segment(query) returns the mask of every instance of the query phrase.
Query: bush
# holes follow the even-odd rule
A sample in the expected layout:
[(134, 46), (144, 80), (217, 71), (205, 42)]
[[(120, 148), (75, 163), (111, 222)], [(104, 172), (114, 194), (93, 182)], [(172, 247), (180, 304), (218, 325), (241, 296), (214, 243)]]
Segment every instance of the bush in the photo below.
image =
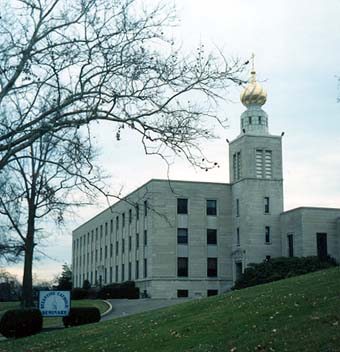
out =
[(98, 297), (102, 299), (125, 299), (123, 298), (132, 299), (138, 299), (140, 295), (139, 288), (135, 287), (135, 282), (133, 281), (129, 281), (119, 284), (113, 284), (107, 285), (101, 288), (99, 292)]
[(71, 292), (71, 299), (76, 300), (87, 299), (88, 297), (88, 290), (87, 290), (83, 288), (73, 288)]
[(329, 257), (325, 260), (321, 260), (317, 257), (312, 256), (308, 257), (289, 257), (291, 258), (283, 257), (275, 258), (256, 264), (251, 264), (247, 267), (239, 280), (237, 280), (233, 289), (239, 289), (269, 282), (275, 281), (324, 269), (336, 266), (336, 263), (334, 259)]
[(95, 307), (81, 307), (77, 308), (71, 308), (68, 316), (63, 317), (63, 323), (65, 327), (82, 325), (86, 324), (99, 322), (101, 317), (99, 309)]
[(0, 332), (3, 336), (7, 337), (20, 337), (29, 336), (40, 332), (42, 329), (43, 320), (42, 315), (39, 309), (13, 309), (5, 312), (1, 319), (0, 324)]

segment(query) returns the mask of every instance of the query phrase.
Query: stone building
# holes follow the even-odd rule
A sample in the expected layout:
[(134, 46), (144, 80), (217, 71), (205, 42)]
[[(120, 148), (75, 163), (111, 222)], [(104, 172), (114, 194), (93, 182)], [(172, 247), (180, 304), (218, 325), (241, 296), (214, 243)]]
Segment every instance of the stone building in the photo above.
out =
[(284, 212), (283, 201), (282, 136), (270, 135), (268, 127), (268, 116), (262, 107), (266, 100), (266, 92), (256, 80), (255, 72), (253, 67), (251, 81), (241, 95), (241, 101), (247, 108), (241, 116), (240, 135), (229, 144), (230, 172), (230, 183), (191, 182), (153, 179), (73, 231), (73, 287), (81, 287), (85, 279), (98, 285), (134, 280), (141, 291), (154, 298), (190, 297), (212, 295), (229, 289), (248, 264), (279, 256), (302, 256), (317, 255), (322, 258), (330, 255), (340, 262), (340, 209), (302, 207)]

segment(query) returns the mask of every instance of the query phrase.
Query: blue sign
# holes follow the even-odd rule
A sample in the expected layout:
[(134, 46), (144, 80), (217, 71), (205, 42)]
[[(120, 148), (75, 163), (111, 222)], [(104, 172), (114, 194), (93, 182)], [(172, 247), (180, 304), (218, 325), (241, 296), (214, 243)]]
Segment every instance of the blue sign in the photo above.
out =
[(43, 317), (56, 317), (65, 316), (69, 315), (70, 305), (71, 302), (70, 297), (70, 291), (39, 291), (39, 308), (41, 312)]

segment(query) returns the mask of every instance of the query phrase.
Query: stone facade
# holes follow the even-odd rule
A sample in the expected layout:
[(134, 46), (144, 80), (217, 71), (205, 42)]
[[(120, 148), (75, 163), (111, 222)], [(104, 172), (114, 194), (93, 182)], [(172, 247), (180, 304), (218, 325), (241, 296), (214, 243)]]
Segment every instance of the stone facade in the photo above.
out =
[(230, 183), (193, 182), (166, 180), (152, 180), (147, 183), (73, 231), (73, 287), (81, 287), (85, 279), (97, 285), (134, 280), (142, 292), (154, 298), (194, 297), (215, 294), (229, 289), (248, 264), (279, 256), (304, 256), (317, 255), (321, 257), (331, 256), (340, 262), (340, 209), (312, 208), (305, 207), (283, 212), (282, 136), (269, 135), (267, 114), (261, 108), (266, 100), (266, 91), (255, 81), (255, 72), (253, 69), (251, 83), (241, 95), (241, 99), (248, 109), (241, 115), (241, 133), (230, 145), (229, 151), (230, 165)]

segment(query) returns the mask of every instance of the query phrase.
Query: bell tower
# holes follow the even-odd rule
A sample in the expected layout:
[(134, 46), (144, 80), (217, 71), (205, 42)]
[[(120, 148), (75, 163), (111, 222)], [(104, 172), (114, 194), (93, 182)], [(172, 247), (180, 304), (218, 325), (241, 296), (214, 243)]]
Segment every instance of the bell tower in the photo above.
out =
[(230, 180), (232, 188), (232, 209), (233, 239), (232, 249), (233, 275), (234, 281), (249, 263), (257, 263), (267, 259), (281, 255), (280, 215), (283, 211), (283, 185), (282, 162), (282, 136), (270, 135), (268, 125), (268, 115), (262, 108), (268, 98), (265, 90), (256, 80), (256, 74), (254, 66), (254, 55), (252, 55), (252, 66), (250, 83), (241, 94), (241, 102), (247, 109), (241, 114), (240, 135), (229, 144)]

